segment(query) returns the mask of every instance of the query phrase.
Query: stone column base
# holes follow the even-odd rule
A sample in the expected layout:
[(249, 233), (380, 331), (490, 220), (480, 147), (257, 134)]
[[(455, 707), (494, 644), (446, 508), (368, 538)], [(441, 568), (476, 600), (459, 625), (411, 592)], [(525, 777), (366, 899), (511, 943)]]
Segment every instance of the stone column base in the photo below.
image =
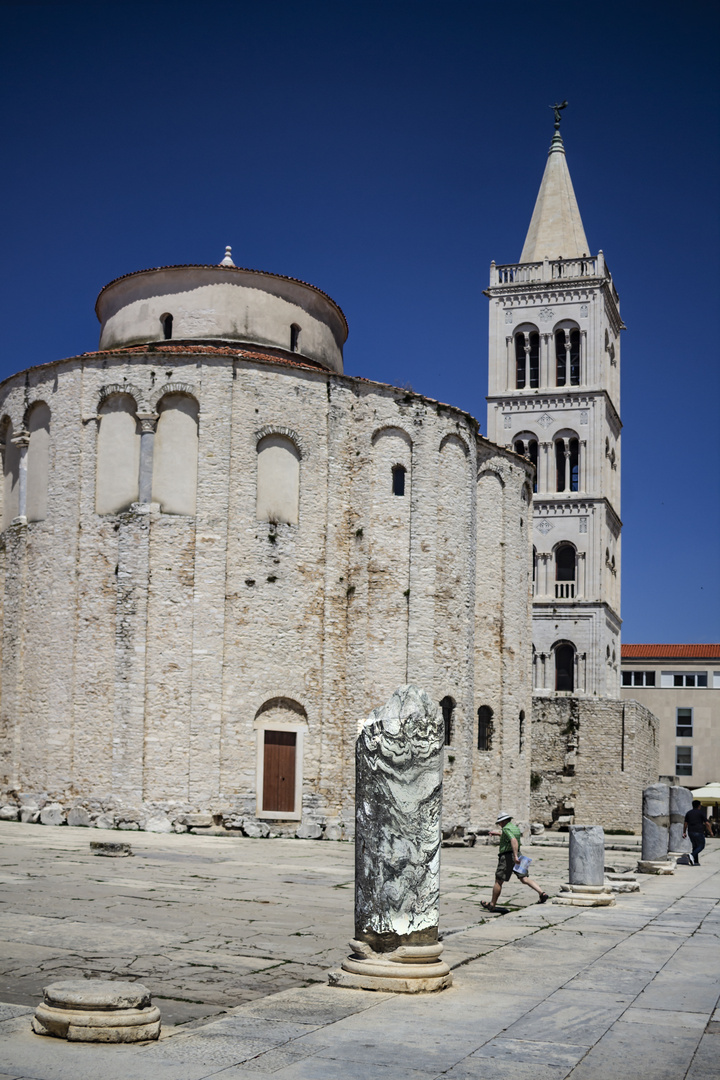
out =
[(676, 866), (676, 859), (669, 859), (653, 861), (654, 860), (639, 860), (637, 869), (639, 873), (660, 875), (663, 874), (674, 874)]
[(628, 873), (618, 873), (608, 872), (605, 876), (605, 883), (607, 888), (612, 890), (617, 893), (624, 893), (640, 891), (640, 887), (634, 874)]
[(560, 893), (553, 898), (552, 903), (562, 905), (588, 907), (595, 906), (615, 906), (615, 896), (608, 885), (594, 886), (575, 884), (562, 884)]
[(328, 977), (330, 985), (349, 988), (407, 993), (434, 992), (452, 986), (452, 975), (447, 964), (439, 959), (444, 946), (440, 943), (428, 946), (402, 946), (390, 953), (376, 953), (364, 942), (350, 941), (351, 954), (342, 964), (340, 970), (330, 972)]
[(77, 979), (55, 983), (44, 988), (44, 1000), (38, 1007), (32, 1021), (32, 1030), (37, 1034), (57, 1037), (73, 1041), (110, 1043), (127, 1043), (154, 1040), (159, 1037), (161, 1022), (159, 1009), (151, 1004), (150, 992), (142, 984), (118, 981)]

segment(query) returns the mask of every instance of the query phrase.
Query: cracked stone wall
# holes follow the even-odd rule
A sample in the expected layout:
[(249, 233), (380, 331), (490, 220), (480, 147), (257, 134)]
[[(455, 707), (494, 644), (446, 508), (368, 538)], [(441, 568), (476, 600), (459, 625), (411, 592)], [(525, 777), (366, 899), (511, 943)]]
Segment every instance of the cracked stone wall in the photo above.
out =
[[(47, 517), (39, 522), (14, 521), (1, 536), (2, 694), (0, 701), (0, 759), (5, 797), (31, 806), (52, 800), (137, 826), (160, 813), (172, 824), (190, 813), (214, 815), (215, 824), (257, 815), (259, 715), (267, 702), (289, 698), (303, 712), (302, 822), (353, 827), (355, 725), (402, 683), (413, 681), (437, 699), (453, 697), (453, 739), (445, 758), (445, 826), (486, 827), (501, 806), (527, 822), (530, 763), (529, 722), (521, 742), (520, 713), (530, 716), (529, 471), (526, 461), (482, 439), (468, 414), (403, 390), (231, 350), (175, 348), (97, 353), (28, 370), (0, 386), (0, 412), (20, 430), (29, 405), (42, 400), (51, 408)], [(197, 508), (195, 516), (164, 514), (155, 503), (100, 517), (96, 510), (97, 418), (103, 385), (133, 385), (148, 399), (181, 380), (199, 401)], [(299, 524), (256, 521), (257, 433), (291, 430), (301, 452)], [(477, 709), (492, 706), (495, 732), (491, 749), (477, 750)], [(393, 496), (391, 469), (406, 467), (405, 496)]]
[(536, 697), (533, 701), (532, 727), (533, 753), (531, 784), (531, 819), (551, 826), (559, 817), (572, 816), (577, 823), (641, 832), (643, 788), (657, 781), (659, 762), (658, 721), (650, 711), (635, 701), (617, 701), (597, 699)]

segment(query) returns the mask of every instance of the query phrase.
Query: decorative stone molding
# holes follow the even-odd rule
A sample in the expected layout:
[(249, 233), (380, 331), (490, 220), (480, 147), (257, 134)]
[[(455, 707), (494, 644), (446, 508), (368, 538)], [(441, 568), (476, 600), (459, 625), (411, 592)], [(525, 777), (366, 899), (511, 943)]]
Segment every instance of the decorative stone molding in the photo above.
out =
[(554, 318), (554, 314), (553, 309), (549, 307), (544, 307), (539, 310), (538, 314), (538, 318), (543, 321), (548, 321)]
[(307, 451), (299, 436), (294, 430), (282, 425), (266, 425), (254, 432), (256, 445), (265, 437), (271, 435), (276, 435), (284, 437), (290, 440), (296, 447), (302, 457), (306, 455)]
[(538, 418), (538, 424), (544, 428), (547, 428), (553, 424), (553, 418), (549, 414), (545, 413)]
[(101, 386), (99, 395), (97, 408), (98, 412), (107, 399), (116, 394), (126, 394), (130, 396), (134, 399), (137, 409), (144, 412), (149, 411), (147, 402), (144, 394), (140, 388), (133, 384), (129, 383), (114, 383)]
[(588, 306), (587, 304), (583, 304), (580, 309), (580, 316), (584, 318), (588, 316)]
[(192, 397), (197, 401), (199, 401), (197, 389), (192, 384), (181, 382), (171, 382), (164, 385), (150, 395), (149, 402), (152, 411), (157, 411), (157, 406), (160, 400), (167, 394), (176, 393), (184, 394)]
[(509, 324), (513, 322), (513, 314), (512, 310), (506, 310), (505, 313), (505, 322)]
[(579, 518), (579, 529), (580, 533), (587, 533), (588, 529), (588, 519), (585, 515)]
[(548, 519), (544, 518), (538, 523), (536, 527), (538, 532), (545, 535), (555, 527), (553, 522), (549, 521)]
[(512, 415), (504, 415), (504, 428), (509, 429), (512, 425)]
[(589, 414), (588, 410), (582, 410), (580, 413), (580, 421), (581, 425), (587, 425), (589, 421)]
[(459, 444), (467, 458), (469, 455), (469, 447), (465, 439), (456, 432), (451, 432), (444, 435), (440, 442), (439, 451), (441, 452), (448, 443), (454, 442)]

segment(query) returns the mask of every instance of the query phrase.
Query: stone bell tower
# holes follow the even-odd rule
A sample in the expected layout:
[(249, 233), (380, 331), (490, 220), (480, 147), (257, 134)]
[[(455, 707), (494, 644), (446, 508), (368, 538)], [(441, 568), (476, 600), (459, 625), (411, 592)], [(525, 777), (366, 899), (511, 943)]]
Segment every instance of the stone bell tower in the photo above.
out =
[(590, 253), (567, 165), (557, 105), (554, 133), (541, 185), (520, 259), (516, 264), (490, 265), (488, 437), (532, 459), (537, 471), (533, 518), (533, 685), (535, 695), (619, 698), (620, 636), (620, 329), (619, 298), (602, 252)]

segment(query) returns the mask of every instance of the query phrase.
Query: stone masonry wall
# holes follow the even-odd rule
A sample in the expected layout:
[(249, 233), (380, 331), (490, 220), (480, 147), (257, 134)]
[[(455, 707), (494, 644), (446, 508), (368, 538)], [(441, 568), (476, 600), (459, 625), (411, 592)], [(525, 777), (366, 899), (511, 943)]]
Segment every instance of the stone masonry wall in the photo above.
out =
[(573, 815), (575, 823), (640, 832), (642, 819), (642, 789), (657, 780), (659, 768), (657, 718), (638, 702), (572, 698), (553, 699), (537, 697), (533, 701), (533, 740), (531, 790), (531, 818), (548, 826), (562, 816)]
[[(501, 807), (527, 822), (530, 760), (530, 719), (520, 732), (520, 713), (530, 718), (529, 464), (481, 438), (468, 414), (407, 391), (228, 350), (178, 348), (95, 354), (27, 370), (0, 386), (0, 411), (19, 431), (28, 405), (42, 399), (51, 409), (48, 514), (43, 522), (11, 524), (0, 537), (3, 624), (0, 762), (3, 799), (25, 807), (28, 821), (48, 802), (84, 808), (88, 820), (134, 827), (178, 828), (214, 825), (295, 832), (299, 822), (257, 822), (257, 781), (267, 703), (285, 702), (303, 731), (302, 827), (329, 835), (352, 834), (356, 723), (406, 681), (454, 701), (452, 744), (445, 751), (445, 827), (487, 827)], [(103, 517), (95, 513), (97, 414), (103, 385), (126, 385), (147, 398), (180, 380), (199, 401), (198, 492), (196, 516), (168, 515), (153, 503)], [(300, 452), (300, 515), (298, 526), (255, 520), (258, 432), (289, 431)], [(493, 707), (495, 734), (491, 751), (477, 749), (477, 709), (485, 703)], [(391, 468), (400, 463), (407, 469), (405, 497), (392, 495)]]

